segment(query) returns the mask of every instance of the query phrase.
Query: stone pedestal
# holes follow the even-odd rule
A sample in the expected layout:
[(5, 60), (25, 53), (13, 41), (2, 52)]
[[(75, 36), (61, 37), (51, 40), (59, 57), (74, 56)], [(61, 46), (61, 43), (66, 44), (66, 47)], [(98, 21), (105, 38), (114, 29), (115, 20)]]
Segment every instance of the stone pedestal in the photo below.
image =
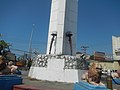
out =
[[(62, 58), (56, 57), (51, 57), (47, 56), (43, 57), (44, 56), (39, 56), (41, 57), (36, 58), (34, 63), (35, 63), (30, 69), (29, 74), (28, 76), (32, 78), (38, 79), (41, 80), (55, 81), (62, 82), (66, 82), (70, 83), (79, 82), (82, 75), (85, 71), (85, 70), (76, 69), (76, 67), (75, 67), (77, 64), (75, 60), (77, 59), (71, 56), (62, 56)], [(38, 66), (38, 62), (44, 62), (45, 57), (47, 57), (48, 57), (47, 60), (46, 66), (44, 66), (42, 65), (43, 63), (41, 65), (40, 67), (40, 63), (39, 64)], [(66, 64), (66, 61), (70, 61), (72, 62), (67, 62)]]

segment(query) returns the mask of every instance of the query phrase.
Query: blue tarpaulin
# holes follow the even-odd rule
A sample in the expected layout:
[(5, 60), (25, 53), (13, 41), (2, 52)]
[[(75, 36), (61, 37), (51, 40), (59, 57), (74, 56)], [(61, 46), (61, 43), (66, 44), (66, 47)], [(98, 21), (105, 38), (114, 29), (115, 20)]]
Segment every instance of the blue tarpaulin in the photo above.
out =
[(0, 78), (0, 90), (13, 90), (13, 85), (17, 85), (22, 84), (22, 80), (24, 80), (20, 77), (15, 75), (1, 75)]
[(120, 86), (120, 78), (113, 78), (112, 83), (113, 84), (119, 84)]
[(84, 81), (79, 81), (81, 82), (76, 82), (74, 85), (74, 90), (108, 90), (106, 86), (98, 86), (90, 84), (89, 83)]

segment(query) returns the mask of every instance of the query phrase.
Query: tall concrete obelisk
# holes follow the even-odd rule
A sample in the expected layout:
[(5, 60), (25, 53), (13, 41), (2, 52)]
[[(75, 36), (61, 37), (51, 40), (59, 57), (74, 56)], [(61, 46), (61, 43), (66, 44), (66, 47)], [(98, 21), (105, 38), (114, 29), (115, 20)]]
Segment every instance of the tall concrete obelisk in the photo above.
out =
[(76, 39), (77, 23), (78, 7), (78, 0), (52, 0), (51, 11), (49, 27), (48, 38), (47, 50), (47, 54), (51, 54), (64, 55), (75, 55), (76, 51)]
[(68, 82), (72, 83), (79, 82), (84, 71), (85, 70), (80, 70), (80, 61), (82, 60), (78, 60), (75, 55), (76, 51), (76, 38), (77, 24), (78, 6), (78, 0), (52, 0), (51, 11), (49, 27), (48, 38), (47, 50), (46, 54), (42, 55), (42, 54), (37, 55), (34, 59), (28, 75), (29, 77), (38, 79), (43, 80), (53, 81), (64, 82)]

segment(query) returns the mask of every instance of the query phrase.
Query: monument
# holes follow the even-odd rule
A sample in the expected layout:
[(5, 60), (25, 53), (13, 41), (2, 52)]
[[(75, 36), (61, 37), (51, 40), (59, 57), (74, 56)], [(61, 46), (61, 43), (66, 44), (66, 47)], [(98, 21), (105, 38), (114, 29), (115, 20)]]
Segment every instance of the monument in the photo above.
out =
[(51, 12), (50, 19), (49, 29), (48, 38), (47, 50), (47, 54), (54, 54), (71, 55), (75, 55), (76, 51), (76, 37), (77, 23), (78, 7), (78, 0), (52, 0)]
[(77, 24), (78, 6), (78, 0), (52, 0), (51, 9), (50, 21), (49, 25), (48, 40), (47, 49), (46, 54), (40, 54), (36, 56), (33, 60), (33, 62), (29, 72), (29, 77), (41, 80), (55, 81), (62, 82), (66, 82), (71, 83), (78, 82), (80, 79), (80, 77), (84, 70), (80, 70), (80, 60), (77, 59), (75, 55), (76, 53), (76, 38)]

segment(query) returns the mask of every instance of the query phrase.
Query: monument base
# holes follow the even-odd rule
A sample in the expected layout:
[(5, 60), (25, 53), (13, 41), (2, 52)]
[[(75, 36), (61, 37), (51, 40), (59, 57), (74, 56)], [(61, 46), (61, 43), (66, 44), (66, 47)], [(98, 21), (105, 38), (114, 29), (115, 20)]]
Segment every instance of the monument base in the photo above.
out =
[(81, 81), (80, 80), (82, 75), (85, 71), (86, 70), (72, 69), (66, 69), (65, 66), (65, 59), (64, 59), (48, 58), (47, 62), (47, 66), (45, 67), (39, 67), (35, 65), (36, 66), (31, 66), (28, 76), (31, 78), (32, 78), (36, 79), (41, 80), (56, 81), (61, 82), (73, 83)]

